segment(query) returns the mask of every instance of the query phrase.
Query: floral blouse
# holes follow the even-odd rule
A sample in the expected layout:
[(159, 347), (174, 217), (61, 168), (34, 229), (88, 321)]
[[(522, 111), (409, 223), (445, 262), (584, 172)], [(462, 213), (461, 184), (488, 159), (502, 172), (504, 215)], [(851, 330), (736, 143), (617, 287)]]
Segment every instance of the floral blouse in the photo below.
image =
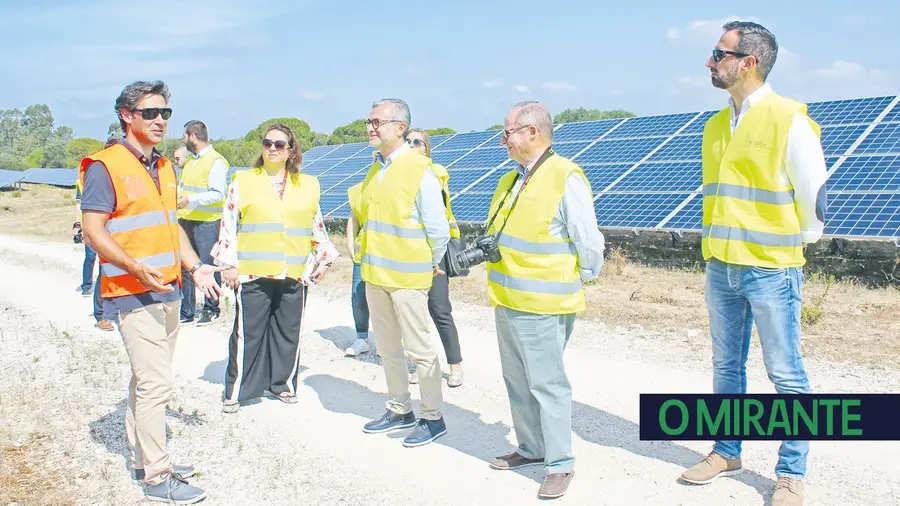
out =
[[(229, 185), (226, 195), (218, 239), (211, 251), (216, 266), (239, 267), (237, 247), (237, 231), (241, 218), (239, 200), (239, 185), (236, 179)], [(339, 256), (339, 252), (328, 236), (320, 209), (317, 209), (312, 225), (312, 236), (311, 249), (315, 256), (317, 262), (330, 265)], [(270, 178), (270, 181), (277, 193), (281, 193), (284, 178)], [(239, 274), (239, 282), (245, 283), (261, 277), (247, 274)], [(286, 279), (286, 270), (276, 276), (264, 276), (271, 279)]]

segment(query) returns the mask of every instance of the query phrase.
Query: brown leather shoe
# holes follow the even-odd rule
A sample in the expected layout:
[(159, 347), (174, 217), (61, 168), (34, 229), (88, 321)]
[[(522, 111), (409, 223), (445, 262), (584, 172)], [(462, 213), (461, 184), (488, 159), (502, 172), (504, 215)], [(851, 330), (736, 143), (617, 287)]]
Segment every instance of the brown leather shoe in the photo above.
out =
[(547, 474), (541, 487), (538, 493), (538, 497), (542, 499), (554, 499), (563, 496), (566, 492), (569, 485), (575, 474), (574, 470), (568, 473), (553, 473)]
[(712, 451), (705, 459), (693, 467), (685, 471), (681, 475), (681, 479), (689, 483), (697, 485), (703, 485), (708, 484), (720, 477), (730, 476), (742, 473), (742, 464), (740, 458), (736, 459), (729, 459)]
[(513, 453), (497, 457), (495, 457), (490, 463), (490, 467), (499, 470), (513, 470), (529, 466), (544, 465), (544, 459), (533, 459), (525, 458), (517, 452)]
[(804, 501), (804, 489), (803, 482), (799, 479), (784, 477), (778, 477), (775, 489), (771, 502), (772, 506), (802, 506)]
[(113, 331), (115, 328), (114, 324), (111, 321), (107, 320), (99, 320), (95, 325), (95, 327), (100, 329), (104, 331)]

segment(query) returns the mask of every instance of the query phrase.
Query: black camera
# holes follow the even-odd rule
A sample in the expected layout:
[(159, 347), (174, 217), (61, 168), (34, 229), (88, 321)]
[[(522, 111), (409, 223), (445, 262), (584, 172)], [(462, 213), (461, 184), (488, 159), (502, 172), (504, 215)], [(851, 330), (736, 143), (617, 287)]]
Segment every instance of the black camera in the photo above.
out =
[(475, 239), (475, 245), (471, 248), (462, 251), (457, 254), (456, 258), (459, 265), (466, 269), (482, 263), (486, 261), (493, 263), (501, 261), (501, 254), (494, 235), (485, 235)]
[(76, 245), (77, 244), (83, 243), (83, 236), (82, 229), (80, 223), (76, 223), (72, 225), (74, 229), (77, 229), (77, 231), (73, 236), (73, 241)]

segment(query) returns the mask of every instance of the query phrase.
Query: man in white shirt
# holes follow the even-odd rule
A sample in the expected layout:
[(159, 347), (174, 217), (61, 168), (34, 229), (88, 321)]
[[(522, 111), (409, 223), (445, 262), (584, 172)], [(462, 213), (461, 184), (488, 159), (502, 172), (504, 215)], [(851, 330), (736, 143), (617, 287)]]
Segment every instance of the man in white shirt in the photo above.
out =
[[(810, 393), (810, 387), (800, 347), (800, 316), (805, 244), (819, 240), (824, 230), (827, 172), (820, 140), (820, 127), (806, 114), (806, 105), (776, 94), (765, 81), (777, 58), (777, 41), (766, 28), (751, 22), (730, 22), (723, 27), (724, 32), (707, 63), (713, 85), (730, 93), (729, 107), (710, 118), (705, 127), (702, 151), (704, 196), (702, 250), (707, 264), (706, 293), (713, 347), (714, 394), (745, 394), (747, 390), (746, 366), (754, 320), (757, 326), (765, 367), (779, 395)], [(803, 504), (803, 488), (809, 441), (783, 441), (775, 471), (777, 480), (771, 506), (798, 506)], [(696, 484), (707, 484), (719, 477), (741, 473), (741, 440), (716, 441), (710, 454), (704, 460), (681, 475), (682, 480)]]

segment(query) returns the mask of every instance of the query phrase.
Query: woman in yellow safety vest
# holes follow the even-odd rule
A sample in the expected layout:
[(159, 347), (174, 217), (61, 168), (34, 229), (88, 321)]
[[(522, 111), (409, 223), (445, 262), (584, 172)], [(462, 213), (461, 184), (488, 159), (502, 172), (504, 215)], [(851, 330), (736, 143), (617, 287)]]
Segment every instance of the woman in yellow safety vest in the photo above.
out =
[(290, 128), (281, 123), (268, 126), (262, 141), (263, 151), (250, 170), (237, 171), (226, 193), (219, 238), (212, 251), (216, 264), (229, 267), (222, 273), (223, 284), (235, 290), (236, 306), (235, 322), (229, 344), (229, 358), (226, 375), (223, 411), (231, 413), (238, 411), (241, 402), (260, 397), (268, 390), (281, 401), (292, 404), (297, 402), (296, 392), (299, 361), (301, 324), (306, 304), (308, 285), (318, 283), (339, 253), (329, 239), (319, 206), (320, 190), (317, 178), (300, 173), (302, 153)]

